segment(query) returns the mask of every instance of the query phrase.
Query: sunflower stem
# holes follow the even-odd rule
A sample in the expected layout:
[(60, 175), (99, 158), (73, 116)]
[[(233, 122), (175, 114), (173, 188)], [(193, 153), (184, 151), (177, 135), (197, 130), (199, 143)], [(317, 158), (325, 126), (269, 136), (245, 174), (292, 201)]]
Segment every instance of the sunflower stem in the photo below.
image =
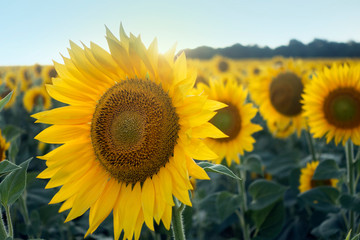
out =
[(238, 214), (241, 226), (243, 230), (243, 236), (244, 240), (250, 240), (249, 229), (249, 225), (246, 223), (245, 218), (245, 213), (247, 210), (247, 197), (245, 188), (246, 176), (246, 171), (243, 169), (239, 169), (239, 176), (241, 180), (237, 180), (238, 190), (239, 194), (242, 198), (242, 200), (240, 206), (241, 213), (239, 214)]
[(306, 126), (306, 129), (305, 134), (306, 138), (310, 153), (312, 157), (312, 160), (314, 161), (318, 160), (316, 158), (316, 154), (314, 144), (314, 140), (310, 132), (309, 126)]
[(5, 207), (7, 221), (8, 229), (8, 236), (12, 238), (13, 238), (13, 227), (11, 219), (10, 208), (9, 204), (8, 206), (7, 204)]
[(1, 206), (0, 208), (0, 237), (1, 239), (5, 239), (7, 236), (8, 235), (5, 228), (4, 219), (3, 221)]
[(175, 240), (185, 240), (185, 233), (183, 225), (183, 222), (182, 213), (184, 209), (184, 204), (179, 202), (176, 198), (174, 198), (175, 206), (173, 206), (172, 223), (172, 228), (173, 236)]
[[(345, 148), (347, 171), (347, 179), (349, 194), (354, 197), (355, 191), (355, 185), (354, 183), (355, 171), (353, 159), (354, 159), (353, 150), (353, 144), (350, 138), (346, 143)], [(354, 212), (353, 210), (349, 210), (349, 230), (352, 230), (351, 234), (350, 239), (352, 238), (353, 234), (356, 234), (355, 229)]]

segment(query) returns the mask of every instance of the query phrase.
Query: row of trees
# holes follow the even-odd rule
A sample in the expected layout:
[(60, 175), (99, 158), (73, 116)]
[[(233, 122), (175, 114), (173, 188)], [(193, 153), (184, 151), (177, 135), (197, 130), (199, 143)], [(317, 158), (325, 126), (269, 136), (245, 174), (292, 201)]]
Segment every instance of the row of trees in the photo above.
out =
[(220, 55), (234, 59), (251, 58), (270, 58), (276, 56), (308, 58), (317, 58), (350, 57), (360, 57), (360, 43), (352, 41), (346, 43), (330, 42), (326, 40), (319, 39), (315, 39), (308, 44), (304, 44), (298, 40), (292, 39), (287, 46), (281, 46), (274, 49), (267, 47), (259, 47), (258, 45), (244, 46), (240, 44), (236, 44), (230, 47), (213, 49), (213, 48), (204, 46), (193, 49), (185, 49), (186, 56), (189, 58), (209, 59), (216, 55)]

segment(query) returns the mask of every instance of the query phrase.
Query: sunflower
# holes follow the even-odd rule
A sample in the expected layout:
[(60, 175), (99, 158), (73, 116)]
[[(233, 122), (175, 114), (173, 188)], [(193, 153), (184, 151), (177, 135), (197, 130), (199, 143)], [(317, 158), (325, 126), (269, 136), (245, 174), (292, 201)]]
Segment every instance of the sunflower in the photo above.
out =
[(26, 91), (30, 86), (31, 88), (32, 82), (31, 75), (28, 67), (21, 67), (18, 74), (21, 84), (21, 91)]
[(35, 64), (34, 66), (33, 64), (33, 72), (35, 77), (37, 78), (41, 76), (41, 71), (42, 73), (43, 66), (39, 64)]
[(5, 152), (9, 149), (10, 145), (10, 143), (6, 142), (5, 138), (2, 136), (1, 131), (0, 129), (0, 162), (3, 161), (6, 157), (6, 156)]
[(197, 90), (203, 92), (212, 100), (220, 101), (228, 105), (226, 107), (219, 110), (218, 109), (217, 114), (209, 121), (225, 133), (229, 137), (221, 138), (208, 138), (205, 140), (207, 144), (213, 151), (217, 153), (219, 157), (213, 160), (215, 162), (220, 164), (224, 157), (229, 167), (234, 159), (235, 163), (240, 163), (239, 154), (243, 155), (245, 151), (252, 151), (255, 140), (251, 135), (256, 132), (262, 129), (259, 125), (251, 123), (251, 119), (256, 115), (257, 111), (251, 103), (246, 103), (247, 91), (237, 84), (236, 80), (221, 79), (219, 80), (213, 80), (209, 82), (210, 86), (203, 85)]
[(334, 64), (331, 69), (327, 68), (317, 73), (309, 85), (305, 89), (305, 93), (303, 94), (304, 114), (308, 119), (308, 123), (310, 127), (310, 131), (316, 139), (325, 136), (328, 144), (333, 138), (337, 145), (340, 141), (344, 145), (349, 138), (355, 144), (360, 146), (360, 65), (340, 65)]
[(42, 79), (44, 84), (51, 84), (52, 82), (52, 78), (56, 78), (57, 77), (57, 73), (54, 67), (55, 66), (45, 66), (41, 72)]
[(65, 221), (69, 221), (83, 214), (90, 209), (88, 234), (93, 233), (103, 220), (113, 211), (114, 236), (117, 240), (123, 230), (126, 239), (138, 239), (144, 222), (153, 231), (153, 219), (159, 224), (160, 219), (166, 228), (170, 228), (172, 214), (173, 196), (185, 204), (191, 206), (189, 192), (192, 188), (189, 178), (209, 179), (205, 171), (195, 163), (193, 159), (206, 160), (218, 157), (205, 144), (203, 139), (209, 137), (223, 137), (223, 133), (208, 122), (224, 104), (209, 100), (205, 96), (193, 95), (191, 91), (196, 79), (196, 72), (187, 70), (186, 59), (184, 53), (175, 60), (175, 47), (163, 55), (158, 54), (156, 38), (147, 49), (139, 38), (132, 35), (128, 36), (120, 26), (120, 41), (107, 29), (106, 37), (111, 54), (93, 43), (83, 49), (70, 41), (69, 58), (63, 58), (64, 64), (54, 63), (59, 77), (53, 79), (53, 85), (47, 85), (48, 93), (55, 99), (70, 105), (32, 115), (39, 122), (53, 125), (38, 134), (35, 138), (43, 142), (63, 145), (40, 158), (46, 160), (47, 168), (37, 177), (42, 178), (51, 178), (46, 188), (62, 187), (49, 204), (64, 202), (59, 211), (71, 209)]
[[(289, 126), (293, 125), (298, 135), (299, 136), (303, 127), (305, 126), (305, 120), (302, 115), (301, 95), (304, 87), (308, 81), (306, 72), (301, 68), (301, 64), (290, 61), (289, 60), (283, 67), (273, 68), (268, 68), (266, 72), (257, 78), (252, 79), (249, 86), (251, 97), (255, 103), (259, 105), (259, 111), (266, 121), (270, 122), (269, 125), (276, 123), (276, 129), (280, 129), (280, 132), (284, 132), (284, 129), (288, 129)], [(271, 132), (277, 137), (287, 137), (294, 132), (285, 131), (289, 135), (285, 134), (281, 135), (277, 134), (279, 131)]]
[(319, 161), (314, 161), (312, 162), (308, 162), (305, 167), (301, 169), (300, 182), (299, 189), (300, 193), (302, 193), (311, 189), (321, 186), (331, 186), (336, 187), (337, 183), (338, 183), (338, 179), (330, 179), (316, 180), (312, 179), (316, 169), (319, 164)]
[(27, 90), (24, 95), (23, 100), (23, 104), (25, 108), (29, 113), (33, 111), (34, 107), (38, 107), (41, 109), (46, 110), (50, 108), (51, 106), (51, 99), (45, 88), (37, 86), (38, 87), (33, 87)]

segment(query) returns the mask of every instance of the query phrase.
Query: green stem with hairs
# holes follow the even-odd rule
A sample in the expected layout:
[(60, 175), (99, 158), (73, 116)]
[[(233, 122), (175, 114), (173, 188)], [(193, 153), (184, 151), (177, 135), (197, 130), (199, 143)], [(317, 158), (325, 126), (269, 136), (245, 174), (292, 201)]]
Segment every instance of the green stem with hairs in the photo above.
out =
[(0, 209), (0, 239), (6, 239), (7, 235), (8, 235), (5, 228), (4, 219), (3, 221), (1, 206)]
[(249, 225), (246, 223), (245, 218), (245, 213), (247, 210), (247, 197), (245, 188), (246, 176), (246, 172), (244, 169), (240, 169), (239, 172), (239, 176), (241, 180), (237, 180), (238, 191), (242, 199), (240, 207), (241, 212), (238, 214), (237, 214), (239, 218), (241, 226), (243, 230), (243, 236), (244, 240), (250, 240), (249, 229)]
[(13, 226), (12, 224), (10, 211), (10, 207), (11, 206), (7, 205), (5, 207), (7, 221), (8, 229), (8, 234), (12, 239), (13, 237)]
[(173, 206), (172, 221), (172, 228), (173, 236), (175, 240), (186, 240), (185, 235), (183, 223), (182, 213), (184, 209), (185, 205), (183, 203), (179, 203), (179, 201), (175, 198), (174, 197), (175, 206)]
[[(353, 158), (354, 160), (353, 149), (353, 144), (350, 138), (346, 143), (345, 148), (346, 159), (347, 171), (347, 181), (349, 194), (353, 197), (355, 194), (355, 172), (354, 163)], [(352, 230), (351, 234), (350, 239), (352, 238), (353, 234), (355, 234), (355, 219), (354, 212), (353, 210), (349, 210), (349, 226), (348, 228)]]
[(314, 145), (314, 140), (310, 132), (310, 129), (308, 125), (307, 124), (305, 134), (306, 138), (310, 153), (312, 157), (312, 160), (314, 161), (318, 160), (316, 158), (315, 146)]

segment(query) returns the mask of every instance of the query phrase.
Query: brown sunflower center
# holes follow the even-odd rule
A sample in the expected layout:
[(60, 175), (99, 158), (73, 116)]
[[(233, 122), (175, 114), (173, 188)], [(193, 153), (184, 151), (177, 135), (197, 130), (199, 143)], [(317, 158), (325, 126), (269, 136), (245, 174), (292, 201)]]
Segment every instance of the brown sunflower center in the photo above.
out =
[(286, 116), (291, 117), (298, 115), (301, 113), (302, 106), (300, 102), (301, 98), (301, 95), (303, 91), (303, 85), (300, 77), (293, 73), (289, 72), (284, 72), (286, 73), (281, 73), (275, 77), (272, 81), (270, 85), (270, 100), (273, 107), (280, 113)]
[(328, 94), (324, 101), (323, 110), (326, 118), (328, 122), (338, 128), (349, 129), (360, 126), (360, 92), (350, 87), (340, 88), (333, 91)]
[(219, 71), (225, 73), (223, 72), (227, 72), (229, 68), (229, 64), (225, 61), (221, 60), (218, 64), (218, 67)]
[(180, 127), (179, 122), (179, 118), (176, 113), (169, 96), (161, 87), (149, 80), (143, 80), (131, 79), (122, 81), (111, 88), (101, 97), (96, 107), (91, 124), (91, 135), (92, 143), (96, 157), (107, 171), (115, 178), (119, 181), (133, 184), (144, 181), (158, 172), (160, 168), (165, 165), (173, 154)]
[(39, 93), (35, 95), (33, 99), (33, 102), (35, 106), (42, 106), (44, 104), (45, 100), (44, 96), (41, 94)]
[(208, 83), (208, 81), (204, 76), (200, 75), (198, 75), (195, 82), (195, 86), (197, 86), (197, 84), (202, 83), (206, 85), (210, 85)]
[(57, 77), (57, 73), (55, 69), (56, 68), (51, 68), (48, 73), (48, 75), (50, 78), (54, 78)]
[(311, 189), (322, 186), (332, 186), (331, 180), (330, 179), (326, 179), (324, 180), (311, 180), (310, 185), (311, 185)]
[(215, 140), (222, 142), (226, 142), (231, 140), (237, 137), (241, 129), (241, 117), (238, 108), (234, 105), (228, 102), (225, 102), (228, 106), (217, 111), (217, 113), (209, 122), (216, 126), (218, 128), (224, 133), (229, 136), (226, 138), (221, 138)]

